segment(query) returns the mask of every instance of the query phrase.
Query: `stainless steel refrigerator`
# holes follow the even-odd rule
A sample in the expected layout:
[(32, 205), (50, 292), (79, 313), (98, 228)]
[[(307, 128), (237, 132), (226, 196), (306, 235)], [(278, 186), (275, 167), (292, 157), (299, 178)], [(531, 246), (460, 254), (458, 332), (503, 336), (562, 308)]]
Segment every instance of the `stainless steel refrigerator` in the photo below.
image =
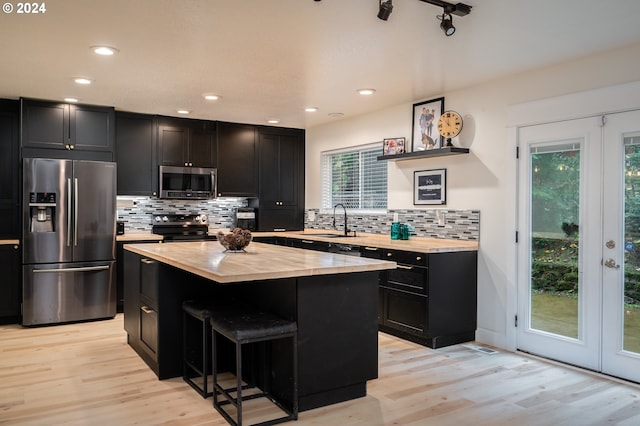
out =
[(114, 317), (116, 313), (115, 255), (116, 205), (116, 163), (106, 162), (31, 158), (23, 160), (23, 325), (28, 326), (60, 323)]

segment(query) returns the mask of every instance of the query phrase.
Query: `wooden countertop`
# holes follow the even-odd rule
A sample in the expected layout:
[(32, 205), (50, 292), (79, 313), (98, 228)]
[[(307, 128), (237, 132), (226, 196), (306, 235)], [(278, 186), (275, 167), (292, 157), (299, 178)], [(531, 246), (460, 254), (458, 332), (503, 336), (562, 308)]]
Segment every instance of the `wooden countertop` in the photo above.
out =
[(200, 241), (198, 242), (180, 242), (148, 244), (124, 244), (125, 249), (144, 256), (170, 265), (220, 283), (228, 283), (296, 277), (384, 270), (396, 268), (396, 263), (353, 256), (341, 255), (252, 242), (246, 248), (244, 253), (224, 252), (224, 248), (216, 241)]
[[(274, 236), (340, 243), (381, 248), (428, 253), (466, 251), (477, 251), (479, 246), (478, 242), (474, 241), (420, 237), (412, 237), (408, 240), (391, 240), (389, 235), (360, 233), (355, 237), (342, 237), (334, 238), (321, 236), (329, 234), (341, 235), (338, 231), (308, 229), (304, 231), (274, 232), (251, 232), (255, 237)], [(139, 231), (116, 236), (116, 241), (163, 241), (163, 236), (154, 234), (149, 231)], [(218, 230), (209, 230), (209, 235), (215, 235)], [(226, 233), (230, 231), (227, 229), (221, 230)]]
[(390, 249), (428, 253), (468, 251), (477, 251), (479, 246), (477, 241), (473, 241), (446, 239), (419, 237), (412, 237), (408, 240), (391, 240), (390, 235), (357, 233), (355, 237), (324, 237), (318, 234), (330, 234), (339, 235), (342, 233), (335, 231), (329, 231), (308, 229), (304, 231), (280, 232), (262, 232), (254, 233), (255, 236), (277, 236), (306, 239), (317, 241), (322, 241)]

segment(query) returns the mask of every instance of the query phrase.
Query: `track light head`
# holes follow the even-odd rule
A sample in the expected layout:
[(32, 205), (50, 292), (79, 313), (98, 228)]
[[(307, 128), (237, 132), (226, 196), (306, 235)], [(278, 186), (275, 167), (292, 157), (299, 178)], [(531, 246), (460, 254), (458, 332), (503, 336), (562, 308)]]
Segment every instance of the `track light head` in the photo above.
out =
[(393, 8), (392, 0), (380, 0), (379, 9), (379, 11), (377, 17), (383, 21), (387, 21), (392, 12)]
[(450, 36), (454, 34), (456, 30), (457, 29), (453, 26), (451, 14), (447, 13), (444, 13), (441, 17), (441, 22), (440, 26), (442, 30), (446, 36)]

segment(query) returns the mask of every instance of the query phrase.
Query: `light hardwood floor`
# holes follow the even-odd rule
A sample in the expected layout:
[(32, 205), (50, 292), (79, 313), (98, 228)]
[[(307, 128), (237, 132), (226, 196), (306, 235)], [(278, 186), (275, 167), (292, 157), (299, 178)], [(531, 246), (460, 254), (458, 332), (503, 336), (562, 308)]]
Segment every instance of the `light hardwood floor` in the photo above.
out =
[[(380, 333), (379, 343), (379, 379), (369, 382), (367, 397), (301, 413), (296, 424), (303, 425), (521, 425), (640, 425), (640, 386), (519, 354), (503, 352), (485, 354), (462, 345), (433, 350)], [(122, 315), (113, 320), (39, 328), (22, 328), (18, 326), (0, 326), (0, 424), (39, 425), (67, 424), (72, 425), (223, 425), (227, 424), (211, 406), (211, 399), (204, 400), (179, 378), (160, 381), (126, 343)]]

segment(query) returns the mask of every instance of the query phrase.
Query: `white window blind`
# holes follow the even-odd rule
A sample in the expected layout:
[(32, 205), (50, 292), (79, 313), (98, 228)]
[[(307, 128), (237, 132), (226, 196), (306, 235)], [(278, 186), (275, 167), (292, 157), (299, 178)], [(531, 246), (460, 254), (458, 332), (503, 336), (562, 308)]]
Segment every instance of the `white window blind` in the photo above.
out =
[(387, 210), (387, 161), (377, 161), (377, 156), (382, 155), (382, 143), (375, 143), (341, 150), (322, 152), (322, 209), (329, 209), (341, 202), (347, 209), (356, 210)]

